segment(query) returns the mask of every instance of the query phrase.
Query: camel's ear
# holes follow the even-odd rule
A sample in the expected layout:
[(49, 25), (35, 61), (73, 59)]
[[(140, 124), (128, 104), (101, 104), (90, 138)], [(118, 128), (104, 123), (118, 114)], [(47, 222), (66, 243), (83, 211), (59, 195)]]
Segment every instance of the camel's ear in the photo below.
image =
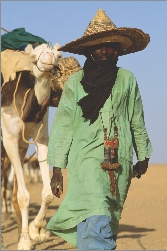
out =
[(34, 49), (33, 49), (30, 54), (30, 57), (33, 63), (35, 63), (37, 60), (37, 56), (35, 52), (34, 53)]
[(28, 44), (25, 48), (25, 52), (28, 54), (30, 54), (31, 53), (33, 49), (32, 44)]
[(54, 48), (55, 54), (57, 59), (62, 57), (62, 53), (59, 51), (56, 50), (61, 47), (60, 46), (57, 42), (54, 46)]
[(32, 53), (31, 52), (30, 57), (32, 60), (32, 62), (35, 62), (36, 60), (36, 55)]
[(60, 45), (57, 43), (54, 44), (54, 48), (56, 51), (59, 47), (60, 49)]

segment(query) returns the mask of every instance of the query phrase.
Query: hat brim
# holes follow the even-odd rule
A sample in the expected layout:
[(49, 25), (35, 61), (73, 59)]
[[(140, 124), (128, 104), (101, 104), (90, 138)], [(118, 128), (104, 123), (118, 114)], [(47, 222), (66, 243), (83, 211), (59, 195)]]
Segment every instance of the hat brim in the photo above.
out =
[(85, 54), (84, 49), (86, 47), (107, 42), (119, 42), (121, 46), (120, 47), (119, 53), (118, 55), (120, 56), (136, 52), (145, 49), (149, 42), (150, 42), (150, 38), (148, 34), (144, 33), (142, 30), (135, 28), (127, 28), (121, 27), (123, 28), (118, 28), (97, 33), (85, 36), (82, 36), (82, 37), (63, 46), (57, 50), (76, 54), (83, 55)]

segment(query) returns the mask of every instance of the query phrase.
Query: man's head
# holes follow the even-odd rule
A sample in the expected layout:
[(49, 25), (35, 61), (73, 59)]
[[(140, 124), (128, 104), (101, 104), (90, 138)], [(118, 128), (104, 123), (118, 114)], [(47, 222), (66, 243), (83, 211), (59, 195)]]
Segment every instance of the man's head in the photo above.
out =
[(91, 55), (96, 63), (100, 66), (104, 66), (109, 63), (113, 61), (116, 57), (117, 58), (120, 45), (119, 43), (110, 42), (106, 42), (106, 43), (99, 44), (88, 47), (85, 48), (85, 55), (87, 56)]

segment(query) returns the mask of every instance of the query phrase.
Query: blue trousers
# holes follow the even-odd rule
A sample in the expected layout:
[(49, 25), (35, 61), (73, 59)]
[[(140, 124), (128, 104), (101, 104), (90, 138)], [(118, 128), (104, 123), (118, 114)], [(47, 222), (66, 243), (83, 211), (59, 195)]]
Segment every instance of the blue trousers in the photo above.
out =
[(78, 250), (114, 250), (116, 247), (116, 236), (113, 235), (110, 224), (111, 220), (111, 218), (107, 216), (103, 215), (96, 215), (88, 218), (85, 221), (81, 222), (77, 225), (77, 244)]

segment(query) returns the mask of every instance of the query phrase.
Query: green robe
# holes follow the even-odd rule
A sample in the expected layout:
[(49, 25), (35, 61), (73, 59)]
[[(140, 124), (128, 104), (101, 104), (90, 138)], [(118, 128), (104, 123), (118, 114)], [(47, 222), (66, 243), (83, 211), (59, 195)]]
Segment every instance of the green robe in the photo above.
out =
[[(53, 122), (49, 139), (48, 158), (48, 163), (53, 166), (64, 168), (68, 165), (68, 186), (66, 195), (58, 210), (48, 223), (47, 228), (76, 247), (76, 225), (88, 217), (95, 215), (104, 215), (112, 217), (112, 229), (115, 235), (118, 233), (119, 222), (121, 214), (131, 181), (133, 166), (133, 149), (135, 150), (138, 160), (143, 160), (150, 157), (152, 150), (151, 144), (147, 134), (144, 121), (142, 101), (136, 80), (133, 74), (129, 71), (119, 67), (116, 81), (112, 89), (111, 94), (100, 111), (101, 115), (94, 123), (90, 125), (90, 121), (83, 118), (81, 108), (77, 103), (83, 96), (87, 95), (79, 81), (83, 78), (83, 69), (70, 76), (65, 85), (59, 105)], [(121, 164), (121, 167), (115, 171), (117, 186), (116, 196), (112, 196), (110, 190), (110, 180), (107, 172), (100, 167), (100, 163), (104, 161), (104, 142), (103, 125), (111, 132), (110, 136), (114, 137), (114, 120), (118, 128), (119, 141), (118, 160)]]

